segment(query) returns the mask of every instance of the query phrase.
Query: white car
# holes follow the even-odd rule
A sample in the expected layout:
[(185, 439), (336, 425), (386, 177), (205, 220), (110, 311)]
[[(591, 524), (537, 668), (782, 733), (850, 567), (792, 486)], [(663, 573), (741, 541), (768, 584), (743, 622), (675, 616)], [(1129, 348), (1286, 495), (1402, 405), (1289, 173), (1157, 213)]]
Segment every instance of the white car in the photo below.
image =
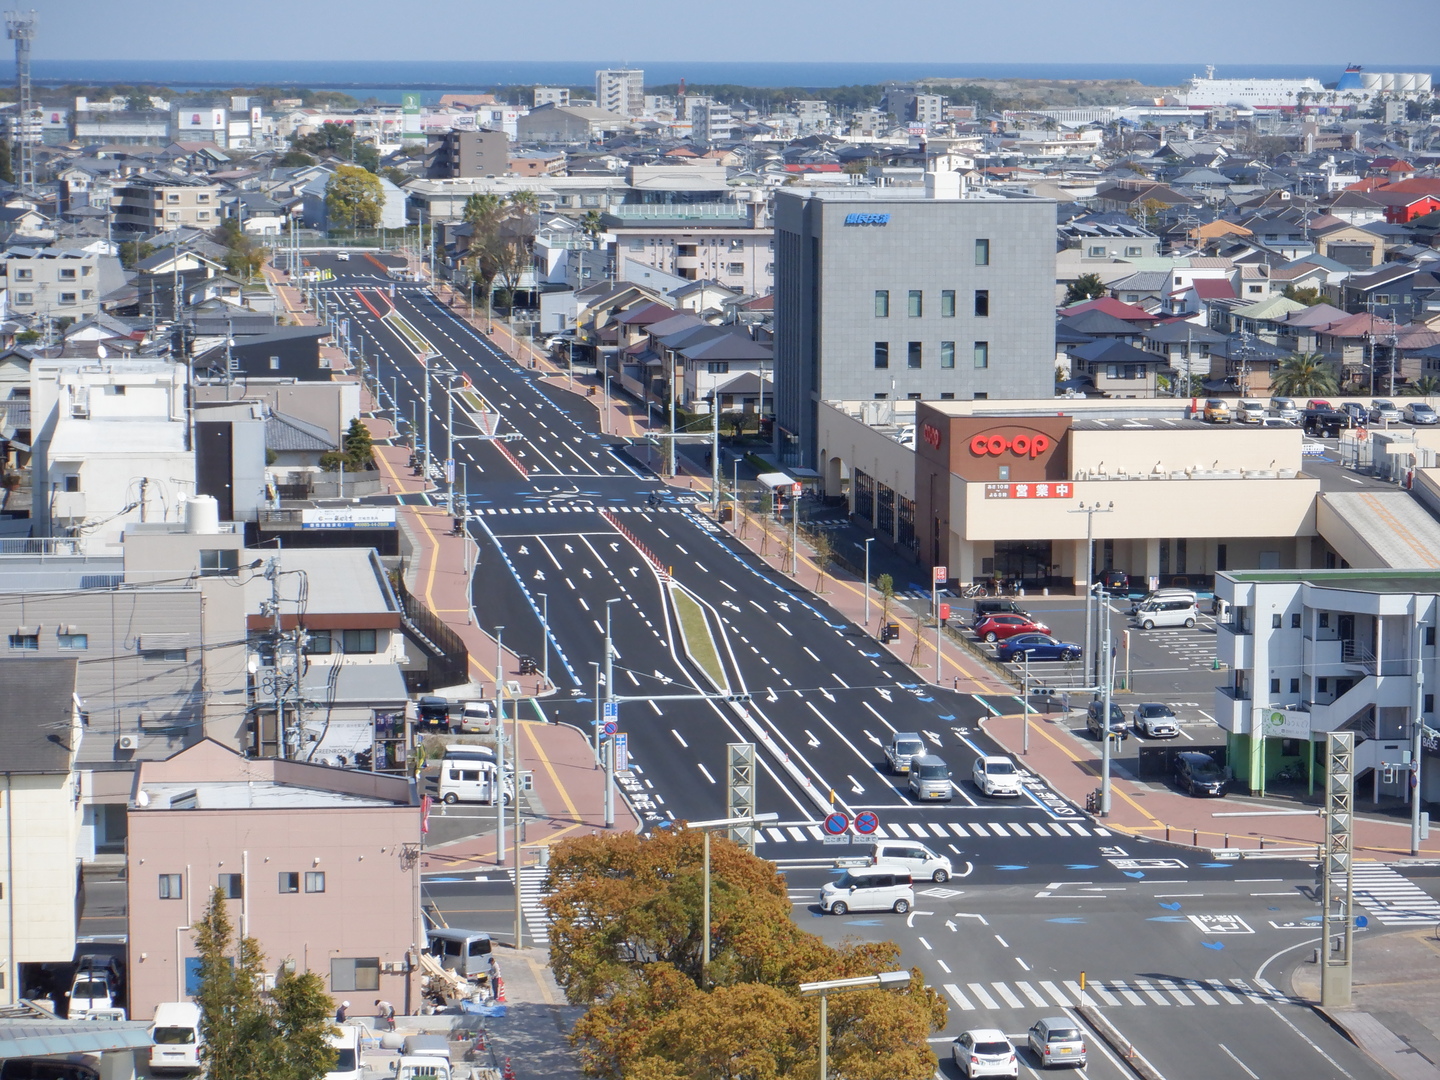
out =
[(1021, 794), (1020, 775), (1014, 763), (1010, 758), (1002, 756), (982, 756), (975, 761), (972, 772), (972, 778), (978, 790), (986, 796), (1010, 796), (1017, 797)]
[(952, 1042), (952, 1057), (957, 1067), (965, 1077), (1001, 1077), (1018, 1078), (1018, 1061), (1015, 1047), (1004, 1033), (997, 1029), (975, 1029), (963, 1032)]
[(1240, 401), (1234, 413), (1235, 419), (1242, 424), (1259, 423), (1266, 415), (1266, 407), (1257, 401)]
[(336, 260), (342, 262), (346, 262), (350, 261), (350, 253), (347, 251), (341, 251), (336, 254)]

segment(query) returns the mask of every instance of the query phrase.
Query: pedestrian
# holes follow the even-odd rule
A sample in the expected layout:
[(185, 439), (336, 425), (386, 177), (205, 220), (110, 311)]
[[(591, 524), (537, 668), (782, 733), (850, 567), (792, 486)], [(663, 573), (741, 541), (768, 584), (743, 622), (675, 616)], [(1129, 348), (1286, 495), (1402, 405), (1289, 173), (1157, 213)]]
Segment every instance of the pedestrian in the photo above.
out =
[(335, 1023), (344, 1023), (347, 1019), (350, 1002), (346, 1001), (342, 1001), (335, 1014)]
[(378, 998), (375, 1002), (377, 1017), (387, 1026), (387, 1030), (394, 1031), (396, 1027), (395, 1020), (396, 1010), (394, 1004)]

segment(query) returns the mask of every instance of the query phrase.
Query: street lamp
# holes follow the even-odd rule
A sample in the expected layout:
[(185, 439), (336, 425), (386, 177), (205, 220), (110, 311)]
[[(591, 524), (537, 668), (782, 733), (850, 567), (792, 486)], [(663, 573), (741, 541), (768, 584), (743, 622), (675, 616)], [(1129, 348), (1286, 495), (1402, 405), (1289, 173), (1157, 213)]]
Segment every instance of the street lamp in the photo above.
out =
[(549, 685), (548, 672), (549, 647), (548, 634), (548, 595), (544, 593), (536, 593), (542, 604), (542, 675), (547, 686)]
[(865, 625), (868, 629), (870, 614), (870, 588), (871, 584), (870, 573), (870, 545), (876, 538), (872, 536), (867, 538), (863, 541), (864, 555), (864, 578), (865, 614)]
[(1091, 589), (1094, 573), (1093, 526), (1095, 513), (1107, 513), (1113, 511), (1113, 501), (1102, 507), (1098, 500), (1088, 505), (1082, 502), (1068, 513), (1083, 513), (1087, 515), (1086, 552), (1086, 564), (1087, 568), (1085, 580), (1086, 595), (1084, 653), (1084, 658), (1087, 684), (1093, 685), (1093, 670), (1092, 627), (1093, 619)]
[(911, 979), (911, 973), (906, 970), (885, 972), (876, 975), (799, 984), (798, 991), (802, 997), (818, 996), (820, 1000), (819, 1038), (819, 1080), (827, 1080), (828, 1064), (828, 1020), (827, 1001), (829, 993), (841, 993), (865, 989), (907, 986)]
[(749, 817), (742, 817), (685, 823), (687, 828), (702, 830), (703, 836), (703, 900), (702, 921), (704, 937), (703, 942), (701, 977), (701, 986), (704, 987), (711, 956), (711, 922), (710, 918), (711, 876), (711, 863), (710, 850), (711, 829), (744, 826), (753, 828), (755, 824), (779, 821), (779, 813), (770, 812)]
[[(604, 701), (606, 707), (601, 714), (607, 717), (613, 708), (613, 663), (614, 653), (611, 630), (611, 606), (623, 598), (612, 598), (605, 601), (606, 618), (605, 623), (604, 672)], [(606, 775), (605, 828), (613, 828), (615, 819), (614, 807), (615, 799), (615, 737), (607, 735), (605, 759)]]

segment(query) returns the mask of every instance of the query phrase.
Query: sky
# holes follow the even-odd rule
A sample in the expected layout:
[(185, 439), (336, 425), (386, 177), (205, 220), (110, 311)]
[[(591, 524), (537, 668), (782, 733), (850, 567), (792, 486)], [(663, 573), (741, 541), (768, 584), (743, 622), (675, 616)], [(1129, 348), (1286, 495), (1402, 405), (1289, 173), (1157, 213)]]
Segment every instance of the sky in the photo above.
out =
[(1312, 63), (1332, 68), (1354, 61), (1374, 70), (1429, 70), (1440, 50), (1436, 0), (1307, 0), (1299, 4), (1248, 0), (1132, 5), (1080, 0), (918, 0), (903, 4), (878, 0), (542, 0), (248, 0), (240, 5), (185, 0), (20, 0), (40, 13), (36, 59), (338, 60), (596, 60), (610, 64), (651, 59), (698, 61), (834, 61), (1290, 64)]

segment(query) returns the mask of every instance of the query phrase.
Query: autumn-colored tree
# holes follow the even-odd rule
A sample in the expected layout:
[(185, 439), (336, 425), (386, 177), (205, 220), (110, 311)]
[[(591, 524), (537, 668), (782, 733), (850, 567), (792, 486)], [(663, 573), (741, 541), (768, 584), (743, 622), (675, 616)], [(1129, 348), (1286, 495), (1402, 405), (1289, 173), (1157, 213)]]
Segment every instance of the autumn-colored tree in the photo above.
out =
[[(829, 946), (793, 923), (785, 882), (771, 865), (719, 835), (712, 838), (711, 964), (702, 976), (702, 836), (677, 827), (658, 831), (648, 839), (632, 834), (582, 837), (555, 845), (547, 886), (555, 976), (571, 1002), (590, 1006), (572, 1034), (587, 1074), (607, 1080), (777, 1080), (813, 1076), (818, 1066), (818, 1002), (798, 996), (798, 983), (873, 974), (899, 966), (899, 947), (890, 942)], [(929, 1080), (938, 1065), (926, 1039), (946, 1023), (947, 1005), (916, 973), (907, 989), (859, 991), (832, 999), (828, 1013), (830, 1062), (836, 1074), (859, 1080)]]
[(327, 211), (333, 227), (357, 229), (375, 227), (379, 224), (385, 196), (379, 178), (361, 167), (340, 164), (327, 184), (325, 198)]

